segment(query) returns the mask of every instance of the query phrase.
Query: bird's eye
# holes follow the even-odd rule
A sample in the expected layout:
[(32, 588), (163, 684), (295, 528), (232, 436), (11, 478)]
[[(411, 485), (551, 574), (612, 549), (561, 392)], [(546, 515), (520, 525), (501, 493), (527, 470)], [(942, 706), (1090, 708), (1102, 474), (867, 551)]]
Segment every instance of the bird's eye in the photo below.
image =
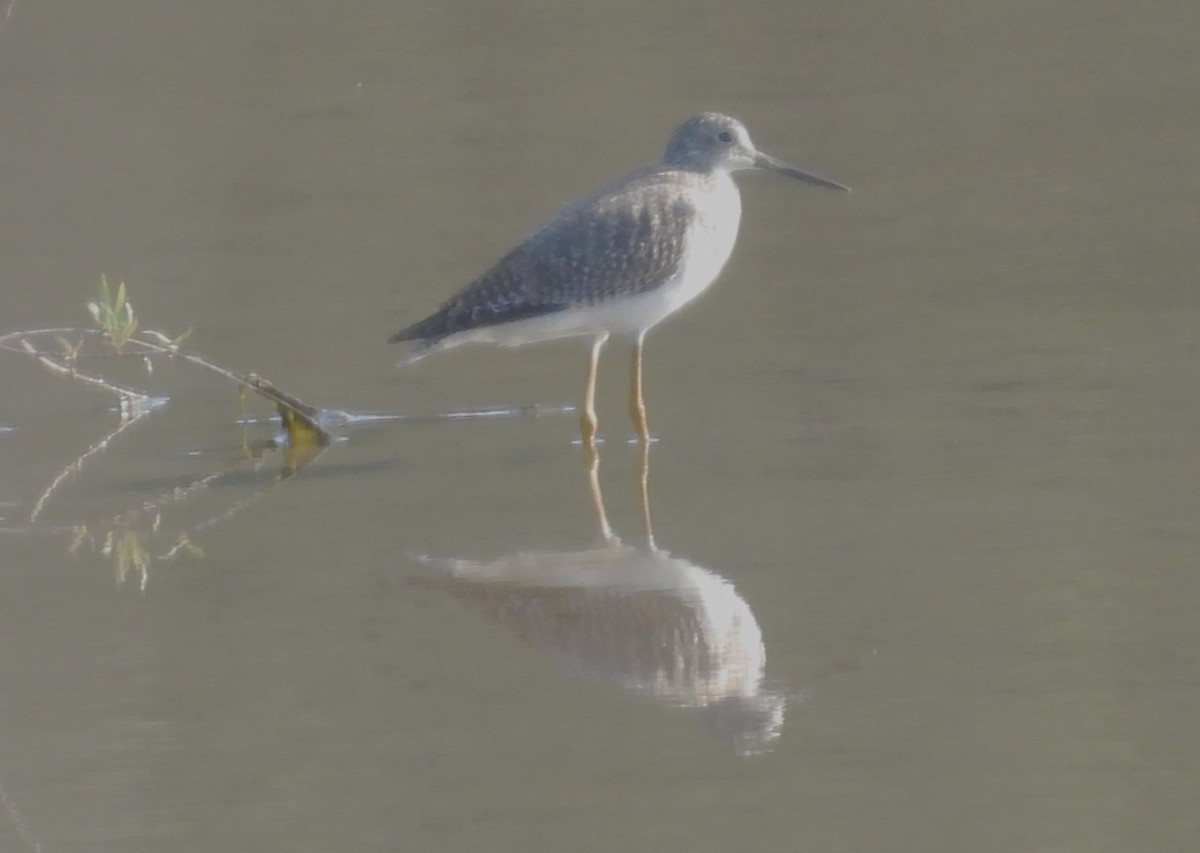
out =
[(733, 137), (731, 133), (727, 131), (722, 131), (718, 133), (717, 137), (721, 142), (725, 143), (729, 143), (733, 141)]

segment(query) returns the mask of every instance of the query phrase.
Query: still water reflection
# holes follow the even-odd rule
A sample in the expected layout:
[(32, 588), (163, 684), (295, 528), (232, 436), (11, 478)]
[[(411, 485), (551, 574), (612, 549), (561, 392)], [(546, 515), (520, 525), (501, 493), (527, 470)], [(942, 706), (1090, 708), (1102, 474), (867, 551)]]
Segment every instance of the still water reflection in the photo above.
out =
[[(276, 487), (278, 452), (259, 467), (240, 458), (228, 390), (139, 419), (50, 495), (33, 535), (0, 535), (0, 850), (90, 851), (896, 851), (1186, 851), (1200, 847), (1200, 709), (1198, 359), (1196, 38), (1200, 4), (1104, 2), (574, 4), (294, 3), (280, 16), (261, 3), (0, 2), (0, 187), (0, 331), (73, 322), (102, 270), (136, 283), (141, 316), (240, 370), (257, 370), (319, 404), (420, 412), (575, 393), (551, 350), (437, 362), (398, 381), (383, 339), (405, 312), (479, 270), (529, 216), (657, 153), (657, 135), (697, 109), (728, 109), (801, 158), (829, 164), (859, 192), (834, 207), (759, 180), (725, 280), (657, 342), (649, 378), (664, 444), (654, 447), (655, 509), (662, 544), (735, 581), (770, 644), (771, 675), (789, 681), (863, 646), (879, 649), (879, 665), (792, 716), (768, 754), (747, 762), (697, 733), (700, 711), (640, 699), (649, 665), (604, 682), (560, 681), (532, 643), (566, 642), (545, 619), (494, 623), (440, 588), (409, 587), (412, 566), (379, 556), (419, 542), (438, 555), (489, 557), (589, 544), (586, 482), (539, 423), (398, 428), (372, 444), (358, 433)], [(66, 384), (0, 358), (0, 524), (23, 530), (49, 483), (117, 420), (106, 397), (60, 398)], [(205, 557), (152, 564), (144, 593), (85, 550), (67, 558), (65, 525), (81, 524), (134, 561), (171, 552), (184, 531)], [(507, 602), (554, 612), (601, 592), (524, 580)], [(690, 594), (612, 589), (644, 610), (700, 613), (694, 575)], [(628, 477), (610, 446), (603, 471), (614, 520)], [(159, 511), (130, 513), (217, 470), (230, 473)], [(560, 653), (576, 671), (612, 673), (600, 654)], [(459, 582), (464, 601), (504, 585)], [(271, 496), (224, 516), (253, 491)]]
[[(787, 697), (764, 686), (766, 652), (761, 629), (749, 604), (722, 574), (658, 547), (652, 529), (649, 492), (650, 446), (642, 443), (632, 472), (642, 526), (635, 545), (623, 542), (610, 523), (600, 482), (600, 453), (594, 449), (584, 451), (585, 484), (596, 521), (597, 540), (576, 550), (548, 550), (531, 541), (516, 552), (481, 561), (458, 557), (421, 557), (416, 582), (441, 590), (515, 632), (523, 640), (556, 656), (568, 673), (620, 687), (675, 709), (691, 709), (711, 732), (741, 756), (767, 752), (781, 734)], [(154, 453), (158, 475), (150, 481), (132, 478), (138, 449), (122, 455), (111, 448), (124, 429), (143, 426), (143, 454), (152, 448), (155, 434), (178, 435), (196, 410), (194, 392), (162, 367), (139, 378), (144, 386), (153, 375), (160, 391), (169, 387), (176, 398), (156, 397), (161, 403), (142, 414), (100, 412), (94, 429), (103, 436), (92, 444), (108, 452), (68, 461), (32, 505), (27, 525), (9, 530), (14, 533), (59, 532), (72, 534), (69, 551), (97, 551), (111, 562), (119, 583), (132, 574), (145, 592), (152, 562), (173, 559), (181, 550), (204, 553), (191, 539), (225, 526), (324, 449), (297, 447), (274, 438), (250, 444), (245, 420), (242, 424), (242, 452), (217, 460), (210, 454), (169, 452), (203, 469), (169, 477), (165, 459)], [(81, 498), (93, 481), (106, 482), (119, 483), (103, 506)], [(390, 416), (378, 415), (346, 420), (346, 428), (374, 424)], [(66, 518), (47, 525), (41, 517), (43, 509)], [(280, 467), (267, 465), (267, 458), (282, 448)], [(110, 386), (126, 394), (141, 394), (130, 386)], [(454, 419), (462, 413), (450, 412), (436, 417)], [(103, 363), (109, 372), (122, 365)], [(72, 378), (90, 376), (74, 370)]]
[(599, 483), (599, 452), (589, 452), (588, 480), (597, 516), (600, 544), (573, 550), (536, 550), (537, 545), (488, 560), (422, 557), (423, 582), (435, 586), (510, 629), (529, 644), (553, 653), (569, 673), (616, 685), (672, 707), (698, 709), (708, 729), (742, 755), (766, 752), (782, 731), (786, 701), (783, 694), (764, 688), (766, 653), (762, 633), (750, 605), (738, 593), (732, 583), (718, 573), (657, 547), (651, 529), (648, 487), (649, 447), (643, 444), (635, 474), (644, 522), (642, 541), (636, 545), (625, 545), (610, 527)]

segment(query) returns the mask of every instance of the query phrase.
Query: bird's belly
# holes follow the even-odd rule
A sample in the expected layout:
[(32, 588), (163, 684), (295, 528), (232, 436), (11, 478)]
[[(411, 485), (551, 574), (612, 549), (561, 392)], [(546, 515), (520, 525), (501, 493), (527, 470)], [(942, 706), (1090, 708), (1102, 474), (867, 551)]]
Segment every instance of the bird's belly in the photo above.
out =
[(453, 336), (451, 344), (478, 342), (515, 346), (575, 336), (597, 336), (605, 333), (637, 337), (703, 291), (673, 279), (652, 291), (589, 305), (580, 305), (536, 317), (495, 326), (479, 328)]

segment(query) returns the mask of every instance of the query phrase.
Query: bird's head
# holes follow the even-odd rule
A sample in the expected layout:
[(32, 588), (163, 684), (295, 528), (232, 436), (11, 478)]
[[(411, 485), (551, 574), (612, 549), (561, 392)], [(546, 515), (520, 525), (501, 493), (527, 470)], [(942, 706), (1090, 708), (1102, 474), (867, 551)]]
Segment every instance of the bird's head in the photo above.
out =
[(722, 171), (730, 172), (759, 168), (773, 171), (820, 186), (848, 191), (846, 186), (795, 167), (758, 150), (753, 143), (745, 126), (735, 118), (715, 112), (705, 112), (686, 120), (671, 135), (663, 159), (665, 165), (701, 172)]

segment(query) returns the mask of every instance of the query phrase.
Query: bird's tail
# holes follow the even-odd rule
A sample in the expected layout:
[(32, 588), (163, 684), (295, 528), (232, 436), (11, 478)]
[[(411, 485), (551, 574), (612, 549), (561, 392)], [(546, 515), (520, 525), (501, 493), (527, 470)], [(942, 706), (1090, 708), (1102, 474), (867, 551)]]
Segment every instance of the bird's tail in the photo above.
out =
[(394, 364), (398, 367), (404, 367), (417, 362), (436, 351), (438, 339), (406, 339), (393, 336), (388, 342), (404, 344), (403, 350)]

